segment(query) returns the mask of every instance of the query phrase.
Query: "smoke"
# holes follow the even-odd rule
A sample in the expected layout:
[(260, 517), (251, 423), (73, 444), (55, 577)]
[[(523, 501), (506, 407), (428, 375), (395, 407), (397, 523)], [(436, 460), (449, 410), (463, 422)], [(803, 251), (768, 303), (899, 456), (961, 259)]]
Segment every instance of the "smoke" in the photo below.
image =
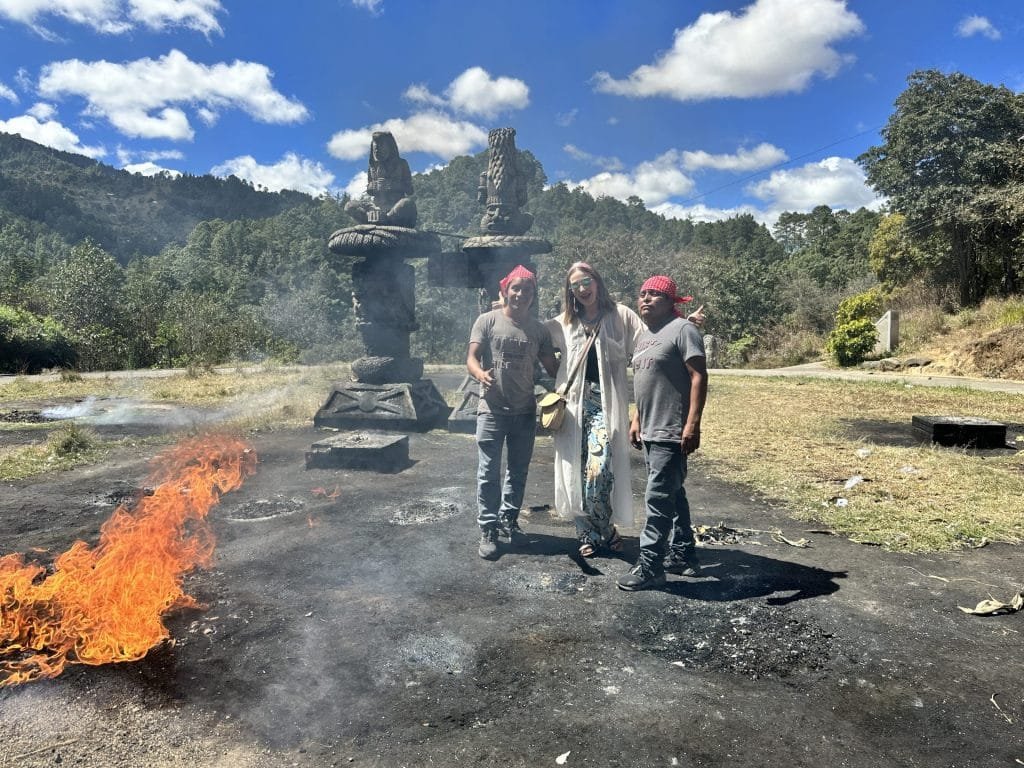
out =
[(82, 401), (69, 405), (47, 408), (40, 411), (41, 417), (52, 420), (62, 420), (75, 419), (87, 424), (101, 426), (150, 426), (174, 429), (191, 427), (215, 423), (222, 419), (218, 415), (185, 406), (166, 404), (154, 404), (131, 399), (101, 399), (91, 396)]

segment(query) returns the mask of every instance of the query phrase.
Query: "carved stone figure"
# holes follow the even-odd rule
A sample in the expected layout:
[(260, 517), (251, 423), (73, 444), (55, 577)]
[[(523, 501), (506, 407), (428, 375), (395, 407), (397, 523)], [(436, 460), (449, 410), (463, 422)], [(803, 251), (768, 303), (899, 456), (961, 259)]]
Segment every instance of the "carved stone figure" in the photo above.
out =
[(395, 139), (390, 132), (374, 132), (372, 136), (368, 170), (367, 194), (370, 199), (351, 200), (344, 208), (360, 224), (385, 225), (413, 228), (416, 224), (417, 214), (415, 203), (412, 198), (413, 190), (411, 173), (407, 161), (400, 157)]
[(486, 204), (486, 211), (481, 220), (481, 229), (488, 234), (522, 235), (533, 225), (533, 216), (520, 211), (520, 207), (526, 204), (527, 198), (526, 178), (520, 173), (518, 163), (518, 151), (515, 145), (515, 129), (508, 127), (491, 130), (488, 135), (489, 153), (488, 169), (479, 176), (478, 201)]

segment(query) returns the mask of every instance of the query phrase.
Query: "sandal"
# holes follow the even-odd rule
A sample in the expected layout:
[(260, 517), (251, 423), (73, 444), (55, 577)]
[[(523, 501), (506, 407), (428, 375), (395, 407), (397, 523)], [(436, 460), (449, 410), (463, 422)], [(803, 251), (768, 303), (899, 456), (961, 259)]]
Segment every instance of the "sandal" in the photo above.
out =
[(615, 525), (612, 528), (612, 534), (607, 541), (606, 545), (609, 550), (613, 552), (621, 552), (624, 544)]
[(589, 535), (585, 534), (580, 537), (579, 555), (584, 558), (589, 558), (594, 557), (596, 553), (596, 549)]

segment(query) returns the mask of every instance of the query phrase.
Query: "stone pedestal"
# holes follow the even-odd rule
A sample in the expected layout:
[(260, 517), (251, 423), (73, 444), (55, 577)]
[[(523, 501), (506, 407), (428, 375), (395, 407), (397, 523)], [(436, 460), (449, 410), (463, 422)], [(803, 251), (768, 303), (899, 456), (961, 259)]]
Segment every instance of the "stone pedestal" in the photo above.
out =
[(335, 435), (313, 443), (305, 456), (307, 468), (341, 468), (364, 469), (382, 472), (398, 472), (410, 465), (408, 439), (407, 435), (391, 435), (374, 432), (357, 432)]
[(410, 334), (419, 328), (415, 318), (415, 269), (405, 261), (412, 258), (434, 257), (441, 252), (437, 235), (403, 227), (366, 224), (333, 232), (328, 244), (331, 252), (357, 259), (352, 266), (353, 300), (357, 326), (367, 353), (351, 363), (356, 382), (336, 385), (314, 419), (315, 427), (425, 431), (443, 425), (448, 413), (448, 406), (432, 382), (423, 378), (423, 360), (410, 357)]
[(499, 282), (518, 265), (522, 265), (534, 272), (537, 271), (533, 261), (533, 256), (550, 253), (552, 249), (551, 243), (543, 238), (520, 235), (484, 235), (467, 239), (461, 248), (467, 259), (466, 273), (470, 286), (485, 290), (491, 302), (498, 301), (500, 297)]
[(387, 384), (372, 384), (360, 382), (353, 382), (336, 385), (314, 417), (314, 426), (341, 429), (368, 429), (398, 431), (423, 431), (444, 426), (450, 409), (431, 380), (422, 379), (414, 382), (398, 382)]

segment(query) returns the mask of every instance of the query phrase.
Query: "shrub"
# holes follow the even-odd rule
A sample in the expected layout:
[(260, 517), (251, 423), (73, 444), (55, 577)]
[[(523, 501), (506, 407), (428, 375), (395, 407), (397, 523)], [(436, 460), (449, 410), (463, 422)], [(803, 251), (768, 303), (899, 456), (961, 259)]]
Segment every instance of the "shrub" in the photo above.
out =
[(863, 361), (872, 350), (877, 342), (877, 331), (873, 322), (868, 319), (863, 318), (850, 321), (837, 326), (830, 334), (826, 342), (826, 351), (838, 364), (845, 367), (856, 365)]
[(95, 434), (89, 430), (79, 426), (72, 421), (62, 425), (52, 432), (48, 440), (48, 446), (52, 455), (59, 458), (77, 456), (88, 451), (96, 446), (97, 442)]
[(880, 288), (876, 287), (862, 293), (849, 297), (840, 303), (836, 313), (835, 326), (839, 326), (847, 324), (855, 320), (865, 319), (873, 321), (880, 316), (884, 303), (884, 297)]
[(0, 371), (7, 373), (37, 373), (46, 368), (69, 367), (76, 363), (78, 355), (70, 340), (70, 336), (60, 323), (49, 317), (41, 317), (25, 310), (0, 304)]

